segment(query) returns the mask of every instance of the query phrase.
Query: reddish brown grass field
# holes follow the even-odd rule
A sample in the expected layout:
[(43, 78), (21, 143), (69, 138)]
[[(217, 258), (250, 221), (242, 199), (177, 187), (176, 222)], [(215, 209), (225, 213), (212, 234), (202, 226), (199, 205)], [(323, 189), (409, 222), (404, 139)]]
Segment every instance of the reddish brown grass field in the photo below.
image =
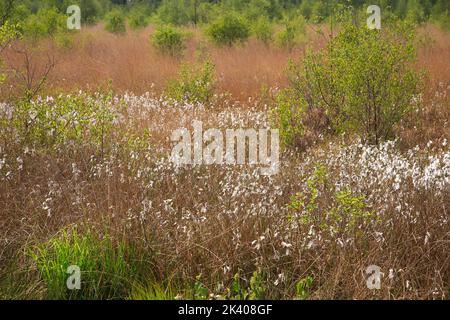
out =
[[(114, 88), (120, 92), (133, 92), (138, 95), (151, 90), (152, 84), (159, 91), (163, 90), (168, 81), (176, 76), (182, 61), (195, 61), (198, 56), (208, 54), (216, 66), (219, 92), (230, 92), (235, 100), (245, 101), (250, 97), (258, 97), (264, 87), (282, 87), (286, 84), (285, 71), (288, 59), (298, 59), (306, 49), (315, 49), (324, 45), (327, 36), (320, 36), (311, 28), (308, 33), (309, 40), (307, 44), (291, 52), (272, 46), (268, 47), (253, 39), (246, 44), (229, 48), (219, 48), (207, 42), (200, 34), (200, 30), (191, 29), (192, 37), (189, 41), (187, 51), (183, 59), (173, 58), (159, 54), (151, 45), (150, 36), (155, 29), (151, 27), (138, 31), (130, 31), (125, 35), (116, 35), (106, 32), (101, 25), (84, 29), (75, 38), (72, 49), (56, 49), (54, 45), (44, 44), (43, 53), (50, 52), (55, 58), (56, 64), (48, 80), (48, 93), (76, 91), (80, 89), (90, 89), (95, 91), (99, 86), (104, 86), (111, 80)], [(450, 35), (429, 24), (420, 30), (421, 42), (418, 59), (418, 67), (427, 71), (428, 77), (426, 87), (431, 95), (440, 82), (446, 84), (450, 83)], [(7, 57), (10, 63), (17, 66), (21, 60), (11, 52)], [(45, 63), (45, 55), (36, 58), (38, 65)]]

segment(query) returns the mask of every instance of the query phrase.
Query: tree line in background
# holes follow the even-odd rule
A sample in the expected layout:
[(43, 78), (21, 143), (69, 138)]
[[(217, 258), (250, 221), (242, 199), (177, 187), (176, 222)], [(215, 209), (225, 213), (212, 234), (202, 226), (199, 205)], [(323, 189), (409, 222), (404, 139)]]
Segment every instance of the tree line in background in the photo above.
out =
[(55, 14), (66, 15), (67, 6), (75, 4), (80, 6), (82, 13), (82, 23), (87, 24), (93, 24), (111, 16), (111, 12), (115, 15), (127, 20), (130, 27), (141, 27), (150, 22), (158, 22), (176, 25), (195, 25), (209, 23), (225, 14), (236, 13), (248, 21), (257, 21), (262, 18), (266, 18), (269, 22), (279, 22), (294, 14), (303, 16), (306, 21), (318, 23), (323, 21), (333, 13), (336, 6), (351, 6), (363, 11), (368, 5), (375, 4), (380, 6), (384, 15), (394, 15), (402, 19), (409, 19), (419, 23), (430, 20), (450, 27), (450, 2), (446, 0), (297, 0), (0, 0), (0, 23), (3, 24), (7, 15), (10, 20), (35, 24), (36, 20), (53, 21)]
[(44, 37), (52, 36), (60, 47), (72, 47), (72, 41), (67, 28), (67, 8), (72, 5), (78, 5), (81, 10), (81, 24), (90, 25), (102, 22), (107, 31), (118, 34), (123, 33), (129, 28), (136, 29), (145, 27), (150, 23), (157, 26), (156, 32), (152, 35), (152, 44), (164, 54), (182, 55), (189, 33), (179, 27), (184, 26), (199, 26), (208, 38), (218, 45), (231, 45), (237, 42), (244, 42), (252, 35), (267, 45), (272, 44), (291, 50), (296, 46), (306, 42), (306, 24), (338, 21), (342, 12), (353, 12), (353, 23), (364, 24), (367, 17), (367, 5), (378, 4), (382, 11), (383, 24), (396, 20), (403, 20), (418, 24), (429, 21), (446, 29), (450, 29), (450, 2), (446, 0), (356, 0), (229, 0), (0, 0), (0, 26), (4, 26), (8, 20), (9, 28), (31, 42)]

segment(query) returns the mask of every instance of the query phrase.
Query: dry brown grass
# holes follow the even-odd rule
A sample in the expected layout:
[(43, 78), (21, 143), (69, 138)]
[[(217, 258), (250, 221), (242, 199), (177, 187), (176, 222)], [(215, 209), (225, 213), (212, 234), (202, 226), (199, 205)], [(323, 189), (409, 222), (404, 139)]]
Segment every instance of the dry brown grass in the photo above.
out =
[[(48, 81), (48, 94), (60, 91), (76, 91), (80, 89), (95, 89), (99, 86), (103, 86), (111, 80), (114, 88), (119, 91), (129, 91), (139, 94), (150, 91), (153, 83), (156, 90), (163, 90), (168, 80), (176, 76), (181, 61), (195, 61), (199, 55), (209, 54), (216, 66), (217, 76), (219, 80), (218, 91), (231, 93), (235, 99), (244, 101), (249, 97), (259, 95), (263, 87), (272, 87), (285, 85), (284, 70), (289, 57), (297, 57), (302, 50), (301, 48), (296, 52), (291, 52), (271, 46), (267, 47), (253, 39), (245, 45), (231, 48), (218, 48), (204, 40), (200, 30), (191, 29), (192, 36), (188, 43), (187, 51), (183, 59), (173, 58), (159, 54), (152, 46), (149, 39), (155, 28), (151, 27), (138, 31), (130, 31), (125, 35), (116, 35), (106, 32), (101, 25), (83, 29), (81, 33), (74, 38), (74, 48), (66, 50), (58, 50), (48, 44), (44, 44), (43, 52), (51, 51), (55, 56), (57, 64)], [(14, 54), (10, 54), (8, 60), (11, 64), (16, 65), (21, 62), (14, 58)]]
[[(119, 92), (129, 91), (139, 95), (152, 89), (152, 83), (157, 91), (162, 91), (169, 80), (175, 77), (182, 61), (195, 61), (199, 55), (209, 54), (216, 66), (219, 92), (230, 92), (234, 99), (244, 102), (250, 97), (254, 98), (260, 95), (263, 88), (274, 87), (282, 87), (286, 85), (285, 70), (287, 62), (290, 58), (297, 59), (305, 51), (305, 46), (298, 48), (292, 52), (272, 46), (268, 47), (252, 38), (247, 44), (230, 48), (219, 48), (207, 42), (198, 29), (190, 29), (192, 36), (188, 43), (188, 48), (183, 59), (173, 58), (159, 54), (152, 46), (149, 39), (155, 28), (149, 27), (139, 31), (130, 31), (125, 35), (116, 35), (106, 32), (101, 24), (93, 27), (84, 28), (75, 38), (73, 48), (69, 49), (57, 49), (51, 44), (43, 44), (42, 54), (51, 51), (57, 63), (48, 80), (47, 93), (78, 91), (80, 89), (96, 90), (100, 86), (104, 86), (111, 80), (114, 88)], [(450, 35), (429, 24), (420, 30), (423, 42), (419, 52), (418, 67), (428, 71), (426, 88), (430, 90), (425, 95), (433, 94), (439, 82), (450, 83)], [(308, 30), (309, 41), (307, 46), (315, 48), (323, 46), (327, 36), (319, 36), (311, 26)], [(8, 61), (15, 66), (21, 63), (19, 58), (12, 53), (8, 55)], [(10, 84), (16, 86), (16, 82)]]

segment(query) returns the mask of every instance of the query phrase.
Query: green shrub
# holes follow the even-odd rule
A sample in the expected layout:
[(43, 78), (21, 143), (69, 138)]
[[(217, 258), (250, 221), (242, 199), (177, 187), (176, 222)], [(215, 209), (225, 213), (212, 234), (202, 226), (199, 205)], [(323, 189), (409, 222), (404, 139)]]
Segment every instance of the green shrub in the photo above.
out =
[[(83, 23), (90, 24), (96, 23), (101, 18), (104, 13), (105, 7), (103, 1), (104, 0), (77, 0), (77, 1), (70, 4), (78, 4), (80, 7), (82, 11), (81, 18)], [(64, 11), (66, 7), (65, 5), (64, 9)]]
[(222, 288), (217, 291), (213, 291), (206, 286), (201, 280), (201, 275), (197, 276), (191, 290), (184, 290), (183, 299), (206, 300), (210, 297), (210, 293), (214, 295), (216, 299), (223, 300), (258, 300), (265, 299), (267, 292), (266, 282), (267, 280), (263, 272), (259, 269), (252, 273), (250, 279), (243, 277), (238, 273), (235, 274), (228, 286)]
[(67, 32), (66, 23), (67, 19), (65, 15), (58, 13), (55, 9), (49, 8), (51, 9), (41, 9), (34, 15), (29, 16), (25, 22), (23, 26), (23, 33), (24, 37), (32, 40), (36, 40), (40, 38), (49, 36), (53, 36), (59, 33)]
[(418, 0), (409, 0), (407, 6), (407, 10), (406, 19), (414, 23), (420, 23), (424, 22), (425, 18), (425, 14), (424, 10), (422, 6)]
[(252, 30), (255, 35), (257, 39), (264, 43), (266, 45), (268, 45), (273, 39), (273, 26), (268, 18), (262, 17), (261, 17), (254, 23), (256, 24), (252, 25)]
[(24, 100), (19, 102), (15, 108), (14, 112), (13, 121), (9, 126), (13, 125), (15, 133), (22, 143), (44, 149), (58, 149), (59, 146), (66, 145), (70, 142), (86, 144), (97, 149), (102, 148), (102, 153), (107, 146), (106, 141), (106, 136), (111, 132), (113, 120), (117, 116), (109, 105), (112, 95), (99, 95), (95, 97), (90, 97), (83, 95), (69, 96), (59, 96), (54, 99), (49, 99), (37, 102)]
[(56, 35), (54, 39), (57, 46), (59, 48), (63, 49), (68, 50), (73, 48), (74, 40), (73, 36), (71, 34), (65, 33), (60, 33)]
[(172, 56), (177, 57), (182, 56), (186, 46), (187, 35), (183, 32), (176, 28), (167, 25), (158, 27), (155, 32), (152, 36), (151, 39), (153, 46), (163, 54), (168, 54)]
[(291, 50), (296, 46), (306, 41), (306, 22), (302, 15), (294, 17), (285, 17), (283, 21), (283, 27), (276, 35), (275, 41), (278, 46), (286, 49)]
[(250, 34), (250, 30), (249, 26), (247, 22), (244, 18), (239, 15), (235, 13), (228, 13), (218, 18), (208, 25), (206, 32), (209, 37), (217, 44), (230, 46), (237, 42), (243, 42), (247, 40)]
[[(326, 48), (318, 52), (307, 54), (303, 60), (302, 64), (291, 63), (289, 69), (290, 88), (296, 93), (292, 97), (298, 99), (290, 104), (300, 110), (291, 113), (296, 115), (305, 111), (309, 114), (317, 110), (325, 115), (332, 129), (336, 132), (357, 133), (368, 143), (377, 144), (383, 140), (394, 138), (394, 127), (405, 115), (411, 108), (411, 102), (416, 92), (419, 77), (412, 65), (415, 55), (414, 29), (409, 25), (402, 23), (382, 30), (370, 30), (363, 26), (345, 25), (337, 36), (331, 40)], [(298, 121), (280, 118), (281, 123), (296, 125)], [(291, 132), (299, 130), (284, 128)]]
[(441, 27), (446, 30), (450, 30), (450, 4), (445, 0), (438, 0), (435, 4), (431, 9), (430, 16), (430, 20), (432, 21)]
[(296, 295), (295, 299), (300, 300), (306, 300), (309, 296), (311, 287), (314, 281), (314, 277), (308, 276), (304, 278), (299, 280), (296, 284)]
[(210, 103), (213, 97), (215, 84), (214, 73), (215, 66), (210, 61), (206, 61), (201, 67), (197, 66), (193, 66), (186, 64), (182, 65), (178, 78), (174, 80), (170, 83), (166, 92), (167, 96), (178, 101), (186, 101), (192, 103)]
[(130, 28), (135, 29), (143, 28), (147, 26), (148, 24), (148, 20), (144, 8), (138, 7), (130, 11), (128, 18), (128, 23), (130, 27)]
[[(10, 24), (8, 20), (2, 25), (0, 27), (0, 54), (12, 41), (20, 36), (20, 34), (18, 30), (18, 26), (13, 24)], [(0, 58), (0, 85), (5, 81), (6, 77), (6, 75), (1, 72), (2, 68), (2, 61)]]
[(328, 173), (327, 168), (319, 164), (315, 168), (311, 178), (307, 180), (307, 186), (305, 190), (292, 196), (288, 208), (292, 209), (288, 218), (292, 221), (297, 221), (300, 227), (304, 226), (307, 229), (313, 226), (317, 230), (331, 234), (350, 235), (355, 238), (363, 236), (366, 229), (375, 226), (379, 219), (374, 212), (370, 210), (368, 205), (362, 195), (354, 194), (348, 189), (336, 190), (334, 185), (328, 183)]
[(160, 21), (166, 24), (181, 25), (185, 25), (190, 21), (189, 12), (189, 3), (184, 0), (167, 0), (162, 2), (158, 9), (157, 14)]
[(297, 140), (303, 137), (305, 129), (304, 120), (306, 113), (305, 103), (303, 101), (303, 97), (297, 93), (294, 89), (287, 88), (282, 90), (277, 94), (275, 103), (276, 107), (271, 110), (270, 117), (271, 119), (279, 129), (280, 140), (283, 146), (296, 146)]
[(280, 14), (280, 6), (277, 2), (268, 0), (249, 0), (245, 8), (244, 14), (248, 21), (255, 21), (261, 18), (267, 19), (269, 20), (274, 18), (278, 18)]
[[(75, 229), (64, 231), (54, 238), (43, 244), (36, 246), (30, 250), (30, 255), (36, 265), (40, 276), (46, 288), (46, 298), (51, 299), (123, 299), (128, 297), (134, 284), (140, 280), (143, 272), (143, 266), (132, 247), (122, 241), (113, 241), (107, 234), (100, 238), (89, 231), (84, 234), (79, 234)], [(79, 290), (68, 290), (67, 285), (67, 279), (71, 276), (67, 272), (69, 266), (79, 266), (81, 273), (81, 286)]]
[(254, 271), (250, 279), (247, 284), (241, 279), (239, 273), (235, 274), (229, 288), (226, 288), (224, 298), (228, 300), (259, 300), (264, 299), (266, 292), (265, 280), (260, 270), (256, 270), (258, 271)]
[(108, 31), (112, 33), (122, 33), (126, 32), (125, 18), (121, 11), (117, 9), (115, 9), (111, 11), (105, 16), (105, 24), (106, 22), (105, 29)]

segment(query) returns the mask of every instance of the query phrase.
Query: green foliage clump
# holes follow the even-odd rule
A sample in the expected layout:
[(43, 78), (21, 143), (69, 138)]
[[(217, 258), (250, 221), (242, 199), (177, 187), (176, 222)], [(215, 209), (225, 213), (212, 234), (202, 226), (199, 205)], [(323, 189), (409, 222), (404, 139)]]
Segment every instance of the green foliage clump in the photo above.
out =
[(121, 33), (125, 33), (126, 31), (125, 19), (123, 14), (120, 10), (116, 9), (115, 9), (111, 11), (105, 16), (105, 24), (106, 22), (105, 29), (108, 31), (112, 33), (120, 34)]
[(431, 9), (430, 16), (431, 21), (432, 21), (441, 27), (445, 30), (450, 30), (450, 4), (448, 1), (444, 0), (438, 0), (435, 4)]
[(178, 78), (174, 80), (170, 83), (166, 92), (167, 96), (178, 101), (185, 101), (191, 103), (210, 103), (214, 95), (215, 81), (214, 75), (215, 67), (208, 59), (202, 66), (194, 66), (186, 64), (182, 65)]
[[(68, 231), (64, 231), (54, 238), (43, 244), (38, 245), (31, 249), (29, 254), (36, 265), (40, 276), (46, 288), (46, 298), (51, 299), (122, 299), (128, 296), (135, 282), (139, 281), (143, 266), (132, 247), (123, 241), (115, 241), (106, 234), (101, 238), (90, 231), (84, 234), (79, 234), (75, 228)], [(68, 290), (67, 281), (70, 275), (67, 271), (69, 266), (79, 266), (81, 273), (81, 285), (79, 290)]]
[(67, 19), (65, 15), (58, 12), (52, 8), (47, 9), (40, 9), (36, 14), (29, 16), (23, 25), (23, 33), (24, 37), (28, 39), (35, 40), (45, 37), (67, 32), (66, 21)]
[(310, 295), (310, 290), (312, 285), (314, 281), (314, 279), (312, 276), (308, 276), (296, 282), (296, 295), (295, 299), (300, 300), (307, 300)]
[(145, 8), (137, 7), (131, 10), (128, 16), (128, 23), (131, 29), (137, 29), (146, 27), (148, 25), (148, 21), (147, 16), (145, 10)]
[(305, 103), (302, 102), (303, 97), (296, 92), (294, 88), (288, 88), (280, 91), (276, 96), (275, 103), (277, 107), (271, 110), (270, 117), (275, 123), (279, 130), (280, 139), (283, 146), (293, 146), (297, 145), (297, 140), (301, 139), (304, 135), (305, 129), (304, 121), (307, 110), (305, 107)]
[(306, 190), (293, 195), (288, 206), (291, 210), (288, 218), (292, 221), (297, 221), (299, 225), (308, 228), (313, 225), (317, 230), (329, 233), (333, 235), (337, 234), (342, 235), (346, 234), (355, 237), (362, 236), (365, 229), (374, 224), (379, 220), (373, 212), (369, 210), (369, 207), (362, 195), (355, 195), (349, 189), (335, 190), (334, 186), (328, 183), (328, 173), (327, 168), (322, 165), (317, 165), (310, 179), (307, 180), (306, 186)]
[(236, 273), (229, 288), (226, 288), (225, 293), (225, 298), (229, 300), (259, 300), (264, 299), (266, 289), (263, 276), (260, 270), (254, 271), (247, 285), (240, 279), (239, 273)]
[(241, 16), (236, 13), (229, 13), (221, 16), (216, 19), (207, 26), (206, 32), (213, 42), (219, 45), (223, 45), (230, 46), (237, 42), (245, 42), (250, 35), (250, 28), (247, 21)]
[(286, 49), (291, 50), (296, 46), (304, 42), (306, 38), (306, 21), (303, 16), (299, 15), (295, 16), (290, 15), (283, 19), (283, 27), (276, 35), (275, 41), (278, 46)]
[(135, 285), (129, 297), (130, 300), (143, 300), (147, 301), (147, 300), (151, 301), (168, 300), (175, 300), (178, 294), (176, 290), (170, 285), (165, 287), (162, 285), (157, 283), (153, 283), (148, 285)]
[[(358, 133), (367, 143), (376, 144), (382, 141), (393, 138), (395, 125), (401, 121), (411, 108), (411, 102), (416, 92), (420, 77), (412, 65), (415, 55), (414, 29), (408, 24), (402, 23), (381, 30), (370, 30), (364, 26), (344, 25), (340, 33), (330, 41), (327, 47), (321, 51), (307, 54), (301, 64), (291, 63), (289, 67), (290, 88), (295, 94), (291, 96), (295, 99), (290, 105), (299, 110), (290, 112), (295, 116), (306, 111), (310, 113), (319, 110), (324, 114), (335, 132)], [(281, 129), (291, 133), (300, 131), (289, 128), (290, 124), (295, 125), (299, 122), (295, 118), (289, 123), (288, 114), (278, 111), (280, 115), (279, 122), (287, 125)]]
[(264, 17), (259, 17), (256, 21), (252, 26), (252, 31), (258, 40), (262, 42), (266, 45), (268, 45), (272, 42), (273, 38), (273, 26), (271, 22), (268, 18)]
[[(216, 293), (215, 297), (219, 299), (230, 300), (261, 300), (265, 298), (266, 294), (266, 287), (264, 274), (259, 270), (255, 270), (249, 279), (242, 278), (237, 272), (233, 277), (230, 284)], [(201, 275), (198, 275), (192, 289), (192, 295), (194, 300), (206, 300), (210, 296), (211, 290), (206, 287), (201, 281)]]
[[(2, 25), (0, 27), (0, 53), (9, 46), (12, 41), (20, 36), (18, 25), (11, 24), (8, 20)], [(2, 66), (2, 62), (0, 58), (0, 84), (2, 84), (6, 79), (6, 75), (1, 73)]]
[(186, 47), (187, 35), (186, 33), (178, 29), (168, 25), (164, 25), (157, 28), (155, 32), (151, 37), (151, 40), (154, 47), (162, 53), (170, 55), (174, 57), (178, 57), (182, 56), (184, 51)]
[(40, 148), (52, 150), (64, 145), (68, 145), (68, 142), (86, 144), (101, 150), (103, 152), (106, 147), (106, 137), (111, 131), (116, 114), (109, 105), (112, 98), (110, 95), (99, 95), (96, 97), (88, 97), (84, 95), (67, 96), (59, 96), (54, 99), (48, 99), (40, 101), (28, 101), (26, 100), (18, 102), (13, 115), (12, 126), (17, 137), (26, 145), (31, 145)]
[(167, 24), (180, 25), (184, 25), (188, 23), (190, 19), (189, 18), (189, 3), (184, 0), (168, 0), (162, 2), (158, 9), (157, 13), (158, 17), (163, 23)]
[(421, 23), (425, 21), (425, 14), (423, 6), (421, 5), (419, 0), (409, 0), (407, 6), (407, 10), (406, 19), (414, 23)]
[[(270, 20), (281, 17), (281, 13), (280, 11), (281, 7), (278, 2), (267, 0), (250, 0), (243, 9), (239, 10), (240, 12), (243, 11), (246, 18), (250, 21), (255, 21), (260, 18), (264, 18)], [(237, 10), (240, 8), (236, 8)]]
[[(86, 24), (91, 24), (95, 23), (100, 20), (104, 13), (107, 8), (103, 0), (76, 0), (78, 1), (73, 1), (69, 4), (78, 4), (80, 7), (82, 12), (81, 17), (82, 22)], [(64, 8), (67, 8), (67, 4)]]

